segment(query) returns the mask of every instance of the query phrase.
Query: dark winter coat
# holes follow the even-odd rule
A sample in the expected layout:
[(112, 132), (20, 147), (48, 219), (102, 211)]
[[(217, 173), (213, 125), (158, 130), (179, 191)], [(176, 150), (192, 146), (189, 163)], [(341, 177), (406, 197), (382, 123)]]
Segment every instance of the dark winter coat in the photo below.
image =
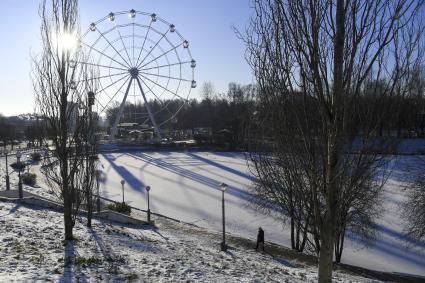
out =
[(260, 228), (258, 234), (257, 238), (257, 242), (263, 242), (264, 244), (264, 231), (261, 229)]

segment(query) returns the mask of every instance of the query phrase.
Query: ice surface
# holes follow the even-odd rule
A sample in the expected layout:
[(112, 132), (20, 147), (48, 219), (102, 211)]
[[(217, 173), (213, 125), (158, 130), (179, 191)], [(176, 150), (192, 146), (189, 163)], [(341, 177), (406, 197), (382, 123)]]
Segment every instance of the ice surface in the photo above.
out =
[[(270, 217), (259, 213), (249, 206), (247, 189), (252, 185), (252, 177), (249, 173), (243, 153), (177, 152), (130, 152), (126, 153), (108, 153), (101, 156), (103, 168), (101, 191), (106, 197), (116, 200), (122, 200), (120, 180), (126, 179), (125, 198), (132, 206), (147, 209), (147, 197), (145, 185), (151, 186), (150, 196), (151, 210), (175, 218), (217, 231), (221, 231), (221, 192), (218, 188), (220, 183), (225, 182), (230, 186), (225, 194), (226, 206), (226, 232), (254, 239), (259, 226), (263, 227), (267, 241), (290, 246), (290, 236), (289, 229), (281, 219)], [(400, 205), (404, 199), (404, 179), (412, 166), (418, 161), (416, 156), (404, 156), (393, 159), (391, 166), (392, 174), (385, 188), (385, 197), (383, 217), (379, 221), (379, 233), (377, 242), (366, 248), (359, 241), (355, 235), (348, 237), (341, 262), (377, 270), (425, 275), (425, 243), (414, 241), (403, 235), (403, 222), (400, 216)]]

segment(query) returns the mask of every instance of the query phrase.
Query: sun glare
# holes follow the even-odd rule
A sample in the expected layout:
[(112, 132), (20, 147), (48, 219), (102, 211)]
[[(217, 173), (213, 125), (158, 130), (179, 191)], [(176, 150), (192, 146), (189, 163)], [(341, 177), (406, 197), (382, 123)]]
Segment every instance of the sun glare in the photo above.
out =
[(75, 33), (61, 33), (57, 34), (54, 34), (53, 38), (53, 42), (54, 44), (61, 53), (63, 51), (68, 52), (66, 51), (72, 52), (77, 48), (78, 42), (77, 37)]

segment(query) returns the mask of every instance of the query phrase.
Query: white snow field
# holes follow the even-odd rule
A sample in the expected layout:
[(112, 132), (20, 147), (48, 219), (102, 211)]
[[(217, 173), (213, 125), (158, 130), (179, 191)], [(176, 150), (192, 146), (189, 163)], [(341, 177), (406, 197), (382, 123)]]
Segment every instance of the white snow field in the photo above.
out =
[[(78, 220), (74, 229), (75, 241), (71, 242), (63, 242), (63, 214), (49, 210), (26, 206), (11, 202), (0, 202), (0, 282), (165, 282), (309, 282), (317, 282), (317, 267), (305, 266), (243, 248), (236, 247), (226, 253), (219, 252), (216, 239), (212, 234), (205, 233), (202, 229), (192, 227), (188, 230), (188, 225), (158, 221), (156, 229), (151, 226), (134, 227), (115, 225), (94, 220), (92, 228), (88, 228)], [(378, 281), (350, 275), (338, 271), (333, 274), (333, 282), (376, 282)]]
[[(221, 192), (218, 185), (223, 182), (230, 185), (225, 194), (226, 206), (226, 232), (248, 238), (255, 239), (258, 227), (261, 226), (265, 231), (265, 240), (290, 247), (290, 237), (289, 228), (284, 226), (282, 220), (261, 214), (249, 206), (247, 190), (251, 185), (253, 180), (249, 173), (243, 153), (177, 152), (126, 152), (122, 153), (103, 153), (100, 158), (103, 168), (101, 179), (101, 195), (118, 201), (122, 200), (121, 180), (125, 179), (125, 200), (135, 207), (147, 210), (147, 194), (144, 187), (151, 186), (150, 201), (152, 211), (206, 228), (221, 232)], [(425, 243), (406, 237), (403, 232), (403, 221), (400, 216), (400, 205), (404, 199), (404, 177), (415, 163), (415, 156), (396, 157), (392, 162), (393, 173), (385, 187), (385, 197), (382, 216), (378, 223), (379, 233), (377, 241), (368, 247), (364, 247), (354, 235), (348, 235), (341, 262), (376, 270), (425, 276)]]

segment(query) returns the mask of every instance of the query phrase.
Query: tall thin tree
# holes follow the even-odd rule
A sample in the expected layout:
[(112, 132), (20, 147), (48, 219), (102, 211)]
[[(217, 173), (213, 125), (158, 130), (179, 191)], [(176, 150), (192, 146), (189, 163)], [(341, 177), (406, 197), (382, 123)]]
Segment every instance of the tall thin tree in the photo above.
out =
[(82, 200), (81, 195), (82, 188), (85, 178), (81, 168), (83, 160), (83, 136), (82, 131), (84, 122), (81, 118), (79, 106), (82, 100), (82, 94), (79, 90), (78, 69), (73, 63), (79, 61), (78, 43), (77, 39), (79, 32), (78, 0), (43, 0), (39, 9), (41, 21), (40, 33), (42, 42), (42, 52), (33, 59), (33, 82), (35, 93), (37, 109), (46, 122), (50, 132), (54, 148), (52, 154), (46, 159), (45, 173), (49, 185), (58, 192), (59, 198), (63, 201), (64, 209), (64, 224), (65, 240), (73, 240), (73, 228), (75, 224), (75, 218)]

